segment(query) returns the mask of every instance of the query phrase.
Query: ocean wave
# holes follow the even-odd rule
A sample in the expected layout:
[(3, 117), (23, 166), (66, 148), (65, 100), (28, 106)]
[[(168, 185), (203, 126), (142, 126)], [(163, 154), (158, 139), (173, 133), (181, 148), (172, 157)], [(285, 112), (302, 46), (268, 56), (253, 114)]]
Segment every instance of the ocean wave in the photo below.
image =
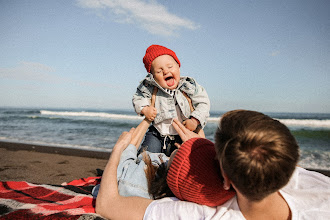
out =
[(30, 144), (48, 147), (55, 147), (64, 148), (75, 149), (92, 151), (105, 152), (112, 152), (112, 149), (110, 148), (99, 147), (83, 145), (64, 144), (58, 143), (54, 143), (43, 141), (39, 141), (23, 140), (12, 138), (4, 137), (0, 137), (0, 141), (3, 142), (17, 143)]
[[(330, 120), (308, 119), (282, 119), (274, 118), (289, 127), (297, 127), (302, 128), (300, 127), (318, 128), (330, 128)], [(218, 121), (222, 118), (210, 117), (208, 120), (208, 122), (220, 122)]]
[(330, 120), (325, 120), (307, 119), (276, 119), (278, 120), (284, 124), (291, 127), (291, 126), (296, 127), (305, 127), (322, 128), (330, 128)]
[(48, 115), (67, 116), (88, 117), (96, 117), (107, 118), (122, 119), (141, 120), (144, 118), (140, 116), (128, 115), (120, 114), (116, 114), (101, 112), (84, 112), (86, 111), (79, 112), (61, 111), (52, 111), (42, 110), (39, 112), (43, 115)]
[(28, 114), (37, 114), (41, 112), (39, 110), (29, 109), (14, 109), (12, 110), (7, 110), (1, 111), (1, 114), (6, 115), (13, 115)]
[[(83, 111), (79, 112), (71, 111), (54, 111), (42, 110), (41, 109), (40, 114), (45, 115), (67, 116), (76, 117), (90, 117), (109, 118), (116, 119), (137, 120), (141, 120), (144, 118), (143, 117), (135, 115), (121, 114), (116, 114), (104, 112), (89, 112)], [(297, 127), (301, 128), (305, 127), (312, 128), (330, 128), (330, 120), (328, 119), (276, 119), (278, 120), (284, 124), (289, 127)], [(208, 120), (209, 123), (218, 123), (221, 118), (222, 117), (209, 117)]]
[(313, 151), (301, 150), (301, 157), (299, 163), (298, 161), (298, 165), (305, 168), (309, 168), (325, 170), (329, 170), (329, 163), (330, 155), (330, 151), (319, 151), (315, 150)]

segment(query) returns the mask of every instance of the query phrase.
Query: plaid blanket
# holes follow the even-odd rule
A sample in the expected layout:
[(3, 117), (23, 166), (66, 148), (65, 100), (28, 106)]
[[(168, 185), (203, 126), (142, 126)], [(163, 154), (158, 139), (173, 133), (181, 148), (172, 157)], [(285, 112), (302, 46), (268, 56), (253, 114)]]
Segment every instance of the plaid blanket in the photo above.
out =
[(100, 182), (100, 177), (90, 177), (88, 178), (84, 178), (67, 183), (67, 185), (58, 185), (36, 184), (25, 182), (16, 182), (10, 181), (4, 182), (0, 182), (0, 219), (92, 219), (104, 219), (95, 213), (95, 201), (91, 194), (92, 188)]

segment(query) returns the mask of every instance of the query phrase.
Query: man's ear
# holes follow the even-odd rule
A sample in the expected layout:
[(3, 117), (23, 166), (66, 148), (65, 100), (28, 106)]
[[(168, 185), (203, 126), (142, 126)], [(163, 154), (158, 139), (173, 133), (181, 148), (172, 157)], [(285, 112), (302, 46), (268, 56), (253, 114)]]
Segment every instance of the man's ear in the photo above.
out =
[(225, 190), (229, 190), (231, 186), (231, 182), (227, 175), (224, 171), (221, 165), (220, 166), (221, 170), (221, 174), (222, 174), (224, 180), (223, 183), (223, 187)]

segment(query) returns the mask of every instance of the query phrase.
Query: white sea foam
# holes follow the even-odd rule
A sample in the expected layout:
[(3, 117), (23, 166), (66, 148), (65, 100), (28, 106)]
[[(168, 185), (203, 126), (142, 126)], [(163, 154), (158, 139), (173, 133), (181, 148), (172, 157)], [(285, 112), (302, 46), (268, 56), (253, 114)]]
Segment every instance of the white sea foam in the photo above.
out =
[(140, 120), (144, 118), (140, 116), (128, 115), (120, 114), (116, 114), (101, 112), (83, 112), (85, 111), (79, 112), (61, 111), (52, 111), (42, 110), (39, 112), (43, 115), (50, 115), (65, 116), (69, 116), (88, 117), (97, 117), (106, 118), (123, 119), (127, 119)]
[[(326, 120), (308, 119), (276, 119), (278, 120), (282, 123), (289, 127), (301, 127), (318, 128), (330, 128), (330, 120)], [(208, 122), (214, 122), (218, 123), (220, 119), (221, 118), (210, 117), (208, 120)]]
[(279, 121), (288, 126), (306, 127), (323, 128), (330, 128), (330, 120), (325, 120), (307, 119), (278, 119)]
[(220, 119), (220, 117), (209, 117), (208, 120), (208, 122), (215, 123), (219, 123)]
[(301, 158), (298, 164), (300, 166), (305, 168), (309, 168), (325, 170), (329, 170), (329, 163), (330, 155), (330, 151), (321, 151), (323, 152), (317, 151), (312, 152), (308, 151), (302, 151), (301, 154)]
[[(115, 114), (103, 112), (87, 112), (83, 111), (79, 112), (63, 111), (54, 111), (42, 110), (39, 112), (43, 115), (69, 116), (74, 117), (90, 117), (109, 118), (116, 119), (137, 120), (141, 120), (144, 118), (143, 117), (135, 115), (119, 114)], [(277, 119), (284, 124), (289, 127), (299, 127), (320, 128), (330, 128), (330, 120), (304, 119)], [(209, 117), (208, 120), (209, 123), (218, 123), (220, 119), (219, 117)]]

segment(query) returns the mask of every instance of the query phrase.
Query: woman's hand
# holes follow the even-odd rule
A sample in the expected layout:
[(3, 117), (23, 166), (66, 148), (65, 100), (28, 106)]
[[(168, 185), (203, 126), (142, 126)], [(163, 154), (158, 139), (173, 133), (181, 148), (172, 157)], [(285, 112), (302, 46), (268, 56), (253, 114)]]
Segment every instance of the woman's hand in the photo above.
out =
[(186, 128), (182, 123), (177, 120), (179, 119), (173, 119), (173, 123), (172, 124), (174, 128), (178, 133), (182, 141), (184, 142), (192, 138), (197, 137), (201, 137), (201, 136)]
[(129, 132), (126, 131), (121, 134), (116, 143), (114, 147), (113, 146), (113, 150), (118, 150), (122, 151), (126, 149), (126, 148), (130, 143), (132, 139), (132, 136), (135, 130), (135, 128), (131, 128)]

